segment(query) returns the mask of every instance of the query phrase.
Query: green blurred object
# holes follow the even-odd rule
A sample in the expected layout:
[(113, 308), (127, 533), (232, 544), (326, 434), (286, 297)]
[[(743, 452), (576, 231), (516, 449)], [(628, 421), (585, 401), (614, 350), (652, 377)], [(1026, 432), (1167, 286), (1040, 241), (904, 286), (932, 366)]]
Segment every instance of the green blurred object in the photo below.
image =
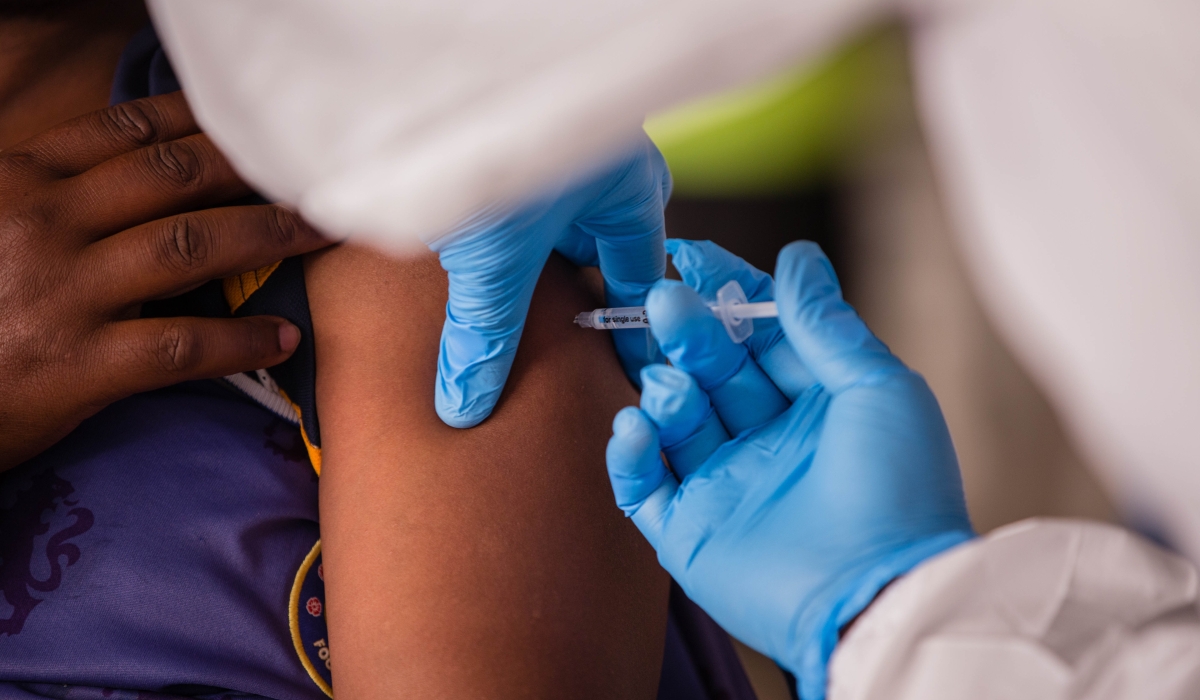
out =
[(858, 38), (823, 60), (749, 87), (707, 97), (646, 119), (645, 129), (662, 151), (674, 175), (675, 193), (685, 197), (758, 197), (783, 195), (801, 190), (831, 175), (839, 164), (874, 133), (886, 125), (897, 110), (897, 98), (907, 91), (907, 52), (902, 29), (890, 24)]

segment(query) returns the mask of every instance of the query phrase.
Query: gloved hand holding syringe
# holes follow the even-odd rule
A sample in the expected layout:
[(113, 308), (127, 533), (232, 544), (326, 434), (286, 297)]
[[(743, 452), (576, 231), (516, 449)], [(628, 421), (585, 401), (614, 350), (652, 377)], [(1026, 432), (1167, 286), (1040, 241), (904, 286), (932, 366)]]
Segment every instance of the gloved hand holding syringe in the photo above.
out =
[[(773, 318), (779, 316), (775, 301), (749, 302), (740, 284), (732, 279), (718, 290), (716, 303), (708, 305), (714, 315), (721, 320), (731, 339), (740, 344), (753, 333), (753, 318)], [(575, 323), (584, 328), (608, 329), (649, 328), (649, 322), (645, 306), (602, 308), (579, 313), (575, 318)]]

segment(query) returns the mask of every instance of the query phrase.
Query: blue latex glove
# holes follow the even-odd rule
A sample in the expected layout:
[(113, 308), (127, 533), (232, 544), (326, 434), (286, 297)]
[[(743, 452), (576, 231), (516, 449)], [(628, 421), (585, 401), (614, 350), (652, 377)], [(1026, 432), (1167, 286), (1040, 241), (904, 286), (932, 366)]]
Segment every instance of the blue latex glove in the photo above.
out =
[[(894, 357), (843, 300), (831, 266), (815, 243), (789, 244), (779, 256), (775, 280), (713, 244), (671, 240), (666, 243), (685, 282), (662, 281), (652, 289), (647, 304), (652, 331), (674, 366), (652, 365), (642, 370), (641, 408), (624, 408), (616, 417), (606, 457), (617, 502), (657, 550), (661, 564), (721, 626), (795, 673), (804, 699), (825, 698), (826, 666), (842, 628), (870, 603), (883, 586), (926, 559), (973, 536), (953, 446), (938, 404), (924, 380)], [(730, 279), (738, 279), (751, 301), (778, 300), (780, 320), (755, 320), (755, 334), (743, 345), (734, 344), (702, 301)]]
[[(501, 394), (514, 358), (536, 282), (551, 251), (555, 249), (579, 266), (600, 266), (609, 307), (642, 305), (651, 286), (664, 277), (665, 267), (663, 210), (671, 188), (670, 174), (658, 149), (645, 137), (627, 157), (563, 191), (545, 197), (514, 212), (484, 212), (432, 245), (449, 277), (449, 298), (439, 353), (435, 401), (438, 414), (449, 425), (466, 429), (487, 418)], [(636, 381), (641, 366), (663, 359), (648, 331), (629, 331), (613, 336), (624, 370)]]

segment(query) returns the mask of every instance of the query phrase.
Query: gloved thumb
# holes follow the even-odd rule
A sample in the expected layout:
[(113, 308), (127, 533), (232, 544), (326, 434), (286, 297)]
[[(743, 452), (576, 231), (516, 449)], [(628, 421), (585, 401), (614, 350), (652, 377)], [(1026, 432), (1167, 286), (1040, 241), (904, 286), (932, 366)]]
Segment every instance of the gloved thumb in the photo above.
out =
[(831, 264), (818, 245), (809, 241), (797, 241), (786, 246), (778, 257), (775, 280), (780, 323), (796, 353), (818, 382), (835, 394), (857, 383), (875, 371), (903, 369), (903, 365), (870, 330), (854, 310), (842, 297), (841, 289)]
[(516, 236), (505, 236), (489, 230), (489, 235), (464, 236), (439, 250), (440, 261), (448, 273), (449, 297), (439, 351), (435, 398), (436, 411), (443, 421), (452, 427), (469, 428), (481, 422), (490, 415), (502, 392), (514, 359), (534, 290), (551, 248), (533, 235), (519, 230)]

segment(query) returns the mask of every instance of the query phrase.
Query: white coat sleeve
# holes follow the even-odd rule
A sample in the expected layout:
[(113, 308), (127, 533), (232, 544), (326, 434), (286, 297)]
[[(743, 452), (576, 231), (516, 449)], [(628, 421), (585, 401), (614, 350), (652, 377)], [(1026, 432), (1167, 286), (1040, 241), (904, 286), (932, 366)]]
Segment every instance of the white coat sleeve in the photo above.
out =
[(435, 236), (478, 208), (523, 198), (595, 161), (607, 159), (637, 138), (647, 112), (764, 75), (824, 50), (890, 0), (608, 0), (593, 2), (554, 0), (439, 0), (435, 2), (366, 0), (150, 0), (153, 20), (200, 123), (249, 182), (271, 198), (293, 205), (328, 233), (365, 237), (393, 249)]
[(1191, 564), (1128, 531), (1113, 526), (1083, 521), (1035, 519), (1013, 524), (929, 560), (889, 587), (850, 629), (833, 656), (830, 669), (830, 700), (1178, 700), (1200, 697), (1200, 617), (1196, 616), (1197, 572)]

